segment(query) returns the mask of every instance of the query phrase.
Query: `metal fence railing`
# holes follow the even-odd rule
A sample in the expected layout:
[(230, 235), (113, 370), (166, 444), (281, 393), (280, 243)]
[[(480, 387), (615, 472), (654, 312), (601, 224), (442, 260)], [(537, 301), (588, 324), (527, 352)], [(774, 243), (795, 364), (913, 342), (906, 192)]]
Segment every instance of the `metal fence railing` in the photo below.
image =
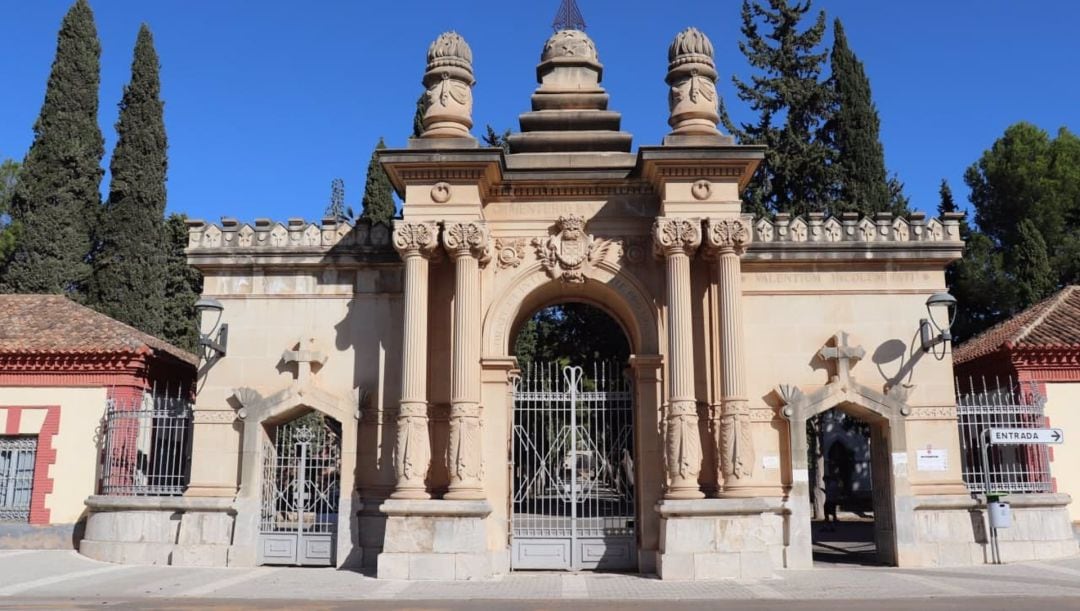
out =
[(1010, 378), (969, 377), (956, 379), (958, 423), (962, 456), (962, 476), (970, 492), (1027, 493), (1053, 492), (1053, 486), (1049, 465), (1049, 451), (1044, 444), (991, 445), (988, 449), (989, 469), (984, 469), (980, 438), (988, 428), (1041, 428), (1046, 426), (1044, 411), (1045, 400), (1035, 384), (1023, 385)]
[(153, 391), (128, 399), (109, 399), (103, 430), (100, 494), (115, 496), (178, 496), (183, 494), (187, 486), (190, 473), (191, 444), (193, 423), (191, 402), (181, 395), (171, 396)]

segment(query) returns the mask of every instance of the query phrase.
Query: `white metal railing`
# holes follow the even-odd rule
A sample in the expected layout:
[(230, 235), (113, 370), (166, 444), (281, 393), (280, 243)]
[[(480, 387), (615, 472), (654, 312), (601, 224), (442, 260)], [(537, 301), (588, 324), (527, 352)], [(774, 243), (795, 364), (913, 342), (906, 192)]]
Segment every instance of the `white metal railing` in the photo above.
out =
[(172, 396), (151, 391), (128, 400), (109, 399), (103, 428), (100, 489), (101, 494), (115, 496), (178, 496), (183, 494), (187, 486), (190, 470), (192, 427), (192, 405), (186, 397), (179, 395)]
[(991, 445), (988, 449), (988, 469), (984, 469), (980, 440), (988, 428), (1041, 428), (1046, 426), (1044, 411), (1045, 400), (1035, 384), (1022, 385), (1011, 378), (969, 377), (956, 379), (958, 425), (962, 456), (962, 476), (970, 492), (987, 493), (1041, 493), (1054, 491), (1049, 466), (1049, 451), (1044, 444)]

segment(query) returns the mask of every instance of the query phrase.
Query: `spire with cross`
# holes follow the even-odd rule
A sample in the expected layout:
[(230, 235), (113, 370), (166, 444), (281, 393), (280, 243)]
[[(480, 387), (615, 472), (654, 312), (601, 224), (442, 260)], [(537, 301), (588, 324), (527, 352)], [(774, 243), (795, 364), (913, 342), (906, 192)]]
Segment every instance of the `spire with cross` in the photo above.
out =
[(552, 26), (555, 31), (568, 30), (574, 30), (585, 31), (586, 24), (575, 0), (562, 0), (554, 21)]

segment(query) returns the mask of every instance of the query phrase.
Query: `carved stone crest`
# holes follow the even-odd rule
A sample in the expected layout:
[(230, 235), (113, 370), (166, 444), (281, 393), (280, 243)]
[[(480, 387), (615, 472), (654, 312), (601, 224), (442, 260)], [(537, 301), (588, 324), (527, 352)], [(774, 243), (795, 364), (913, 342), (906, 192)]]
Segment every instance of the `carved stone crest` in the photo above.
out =
[(515, 268), (520, 266), (525, 254), (526, 240), (521, 238), (515, 239), (508, 239), (498, 238), (495, 245), (497, 262), (499, 269)]
[(556, 226), (556, 233), (546, 239), (534, 238), (532, 242), (541, 265), (553, 279), (561, 279), (566, 282), (581, 283), (585, 281), (585, 272), (587, 268), (604, 259), (612, 247), (618, 248), (618, 243), (610, 240), (599, 241), (585, 232), (585, 222), (583, 217), (571, 214), (559, 217)]

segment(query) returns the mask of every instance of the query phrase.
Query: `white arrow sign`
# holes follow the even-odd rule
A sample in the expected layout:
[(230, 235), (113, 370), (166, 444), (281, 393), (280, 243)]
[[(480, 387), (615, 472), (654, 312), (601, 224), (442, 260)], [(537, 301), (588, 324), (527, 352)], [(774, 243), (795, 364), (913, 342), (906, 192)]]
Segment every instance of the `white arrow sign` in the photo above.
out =
[(991, 428), (990, 433), (990, 444), (1061, 444), (1065, 440), (1062, 429), (999, 428)]

